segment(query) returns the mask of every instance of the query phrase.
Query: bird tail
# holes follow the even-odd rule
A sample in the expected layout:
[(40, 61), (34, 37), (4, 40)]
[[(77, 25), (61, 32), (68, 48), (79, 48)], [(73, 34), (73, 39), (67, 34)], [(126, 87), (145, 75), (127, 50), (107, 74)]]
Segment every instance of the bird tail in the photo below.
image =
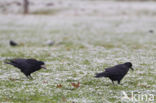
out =
[(9, 59), (5, 59), (4, 62), (6, 64), (11, 64), (11, 60)]
[(106, 76), (105, 72), (101, 72), (103, 73), (96, 73), (95, 77), (98, 78), (102, 77), (106, 77)]

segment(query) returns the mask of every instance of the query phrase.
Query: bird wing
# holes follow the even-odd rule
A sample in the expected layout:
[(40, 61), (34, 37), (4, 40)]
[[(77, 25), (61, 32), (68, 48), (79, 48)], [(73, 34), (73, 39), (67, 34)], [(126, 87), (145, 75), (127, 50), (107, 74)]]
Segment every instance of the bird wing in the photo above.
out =
[(110, 76), (115, 75), (124, 75), (125, 73), (125, 69), (123, 65), (121, 64), (110, 68), (106, 68), (105, 71), (106, 74)]
[(39, 62), (38, 61), (34, 59), (27, 59), (26, 61), (28, 64), (35, 65)]
[(31, 72), (31, 73), (36, 71), (40, 69), (40, 65), (39, 65), (37, 60), (33, 59), (27, 59), (26, 61), (28, 65), (29, 63), (29, 67), (30, 66), (28, 71)]
[(8, 61), (11, 61), (7, 64), (10, 64), (22, 70), (22, 69), (27, 68), (28, 68), (28, 64), (27, 66), (26, 61), (25, 59), (12, 59)]

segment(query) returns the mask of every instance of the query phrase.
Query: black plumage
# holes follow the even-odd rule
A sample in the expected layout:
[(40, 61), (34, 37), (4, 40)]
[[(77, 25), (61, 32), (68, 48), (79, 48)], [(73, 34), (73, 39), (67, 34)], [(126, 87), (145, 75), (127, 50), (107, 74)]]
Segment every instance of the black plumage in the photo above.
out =
[(36, 59), (27, 59), (17, 58), (15, 59), (8, 59), (4, 62), (7, 64), (14, 65), (12, 66), (16, 67), (22, 71), (20, 72), (23, 72), (27, 78), (32, 79), (31, 74), (32, 73), (36, 71), (41, 69), (42, 68), (46, 69), (45, 64), (44, 62), (35, 60)]
[(150, 29), (152, 30), (149, 30), (150, 33), (154, 33), (154, 30)]
[(15, 41), (11, 40), (10, 39), (10, 43), (9, 41), (10, 46), (18, 46), (18, 45)]
[(120, 82), (127, 73), (129, 70), (130, 67), (133, 71), (132, 64), (131, 62), (127, 62), (123, 64), (119, 64), (115, 66), (108, 68), (106, 68), (104, 72), (100, 73), (97, 73), (95, 77), (98, 78), (102, 77), (106, 77), (110, 78), (113, 84), (114, 84), (114, 80), (115, 81), (119, 82), (117, 83), (120, 84)]

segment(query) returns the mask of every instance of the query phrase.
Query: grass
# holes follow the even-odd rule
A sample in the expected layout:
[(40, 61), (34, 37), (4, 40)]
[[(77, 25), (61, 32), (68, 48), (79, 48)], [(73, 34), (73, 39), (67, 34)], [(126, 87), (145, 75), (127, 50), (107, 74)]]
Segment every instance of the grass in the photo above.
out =
[[(147, 15), (154, 11), (151, 10), (151, 4), (155, 4), (155, 2), (131, 3), (133, 10), (128, 12), (129, 7), (127, 2), (116, 2), (94, 1), (98, 6), (95, 9), (91, 1), (70, 1), (71, 9), (66, 9), (58, 14), (48, 15), (46, 13), (42, 13), (42, 15), (33, 15), (33, 14), (25, 16), (21, 15), (15, 15), (11, 14), (9, 15), (0, 14), (0, 49), (0, 102), (15, 103), (44, 103), (73, 103), (125, 103), (121, 99), (123, 90), (131, 97), (131, 93), (140, 94), (149, 94), (156, 95), (156, 83), (155, 79), (156, 67), (155, 61), (156, 53), (155, 28), (156, 24), (155, 19), (155, 15)], [(34, 58), (45, 61), (48, 69), (38, 71), (32, 74), (33, 80), (29, 80), (17, 69), (12, 66), (4, 64), (4, 60), (7, 58), (20, 58), (18, 57), (27, 58)], [(134, 71), (129, 71), (125, 78), (121, 81), (122, 85), (113, 85), (109, 79), (105, 78), (98, 79), (94, 78), (95, 73), (103, 71), (106, 68), (122, 62), (132, 61), (133, 65)], [(9, 47), (9, 40), (14, 40), (22, 45), (15, 47)], [(46, 44), (48, 40), (56, 41), (53, 46), (49, 46)], [(76, 83), (80, 81), (80, 85), (78, 88), (74, 88), (70, 83)], [(75, 5), (75, 3), (82, 4), (85, 11), (81, 11), (80, 5)], [(139, 15), (137, 15), (137, 6), (146, 7), (139, 9)], [(149, 101), (135, 101), (141, 103), (146, 103)], [(57, 84), (62, 84), (61, 88), (57, 88)], [(59, 9), (63, 10), (64, 6), (60, 6)], [(117, 9), (119, 4), (121, 6), (120, 10)], [(154, 33), (148, 31), (152, 29)], [(98, 11), (95, 15), (94, 10)], [(125, 10), (126, 14), (121, 13)], [(125, 101), (130, 103), (133, 101)], [(112, 8), (110, 12), (110, 8)]]
[(40, 10), (32, 12), (31, 14), (38, 15), (54, 15), (61, 11), (62, 10), (56, 9), (51, 9), (53, 10), (49, 9), (47, 10)]

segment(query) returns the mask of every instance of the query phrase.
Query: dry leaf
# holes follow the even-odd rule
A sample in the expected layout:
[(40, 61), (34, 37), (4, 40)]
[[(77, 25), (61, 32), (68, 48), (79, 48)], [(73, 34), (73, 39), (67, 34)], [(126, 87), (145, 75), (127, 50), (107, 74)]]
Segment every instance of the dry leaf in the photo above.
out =
[(77, 85), (76, 83), (71, 83), (74, 88), (76, 88), (80, 87), (80, 83), (78, 81)]
[(49, 83), (47, 81), (43, 81), (43, 83)]
[(57, 84), (57, 88), (62, 88), (62, 85), (61, 84)]

